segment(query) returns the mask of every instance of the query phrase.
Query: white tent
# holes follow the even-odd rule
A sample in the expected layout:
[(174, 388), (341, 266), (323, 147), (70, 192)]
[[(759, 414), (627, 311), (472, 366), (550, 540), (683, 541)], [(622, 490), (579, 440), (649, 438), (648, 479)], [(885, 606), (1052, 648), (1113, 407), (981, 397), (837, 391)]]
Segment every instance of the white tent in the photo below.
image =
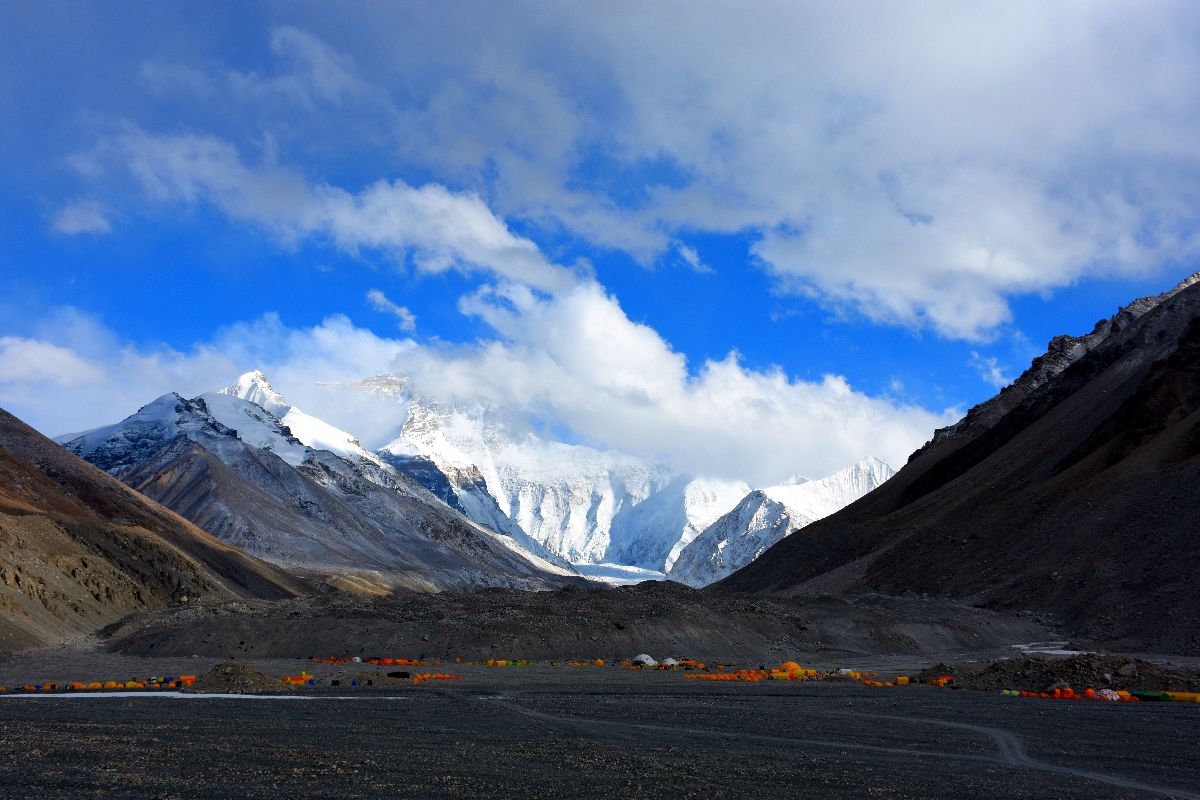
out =
[(658, 662), (653, 659), (649, 654), (639, 654), (632, 659), (632, 663), (635, 665), (648, 666), (657, 666)]

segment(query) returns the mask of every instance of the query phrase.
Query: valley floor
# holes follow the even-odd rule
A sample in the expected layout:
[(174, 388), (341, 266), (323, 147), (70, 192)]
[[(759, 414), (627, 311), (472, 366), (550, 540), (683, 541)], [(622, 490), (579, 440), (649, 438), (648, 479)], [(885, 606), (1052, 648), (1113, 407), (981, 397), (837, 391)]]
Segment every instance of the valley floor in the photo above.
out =
[[(563, 667), (496, 668), (442, 665), (464, 680), (368, 689), (321, 689), (313, 699), (279, 702), (222, 699), (186, 700), (150, 696), (131, 698), (0, 698), (0, 797), (44, 798), (109, 797), (442, 797), (485, 796), (557, 797), (1084, 798), (1200, 798), (1200, 705), (1056, 703), (920, 686), (879, 689), (851, 683), (794, 683), (724, 684), (682, 679), (682, 673)], [(212, 659), (142, 659), (108, 656), (77, 665), (80, 671), (124, 667), (133, 674), (207, 669)], [(299, 660), (261, 663), (278, 674), (313, 667)], [(6, 680), (35, 663), (22, 657), (0, 665)]]

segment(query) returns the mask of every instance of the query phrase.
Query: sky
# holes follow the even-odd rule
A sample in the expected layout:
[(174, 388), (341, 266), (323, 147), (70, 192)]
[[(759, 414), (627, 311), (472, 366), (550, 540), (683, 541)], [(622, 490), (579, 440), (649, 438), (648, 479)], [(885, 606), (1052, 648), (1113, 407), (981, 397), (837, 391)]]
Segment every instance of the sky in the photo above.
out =
[(1195, 270), (1200, 231), (1200, 11), (1193, 3), (1093, 2), (622, 3), (7, 3), (0, 19), (0, 405), (52, 436), (114, 422), (168, 390), (195, 396), (259, 367), (296, 403), (380, 447), (403, 420), (394, 403), (347, 388), (358, 377), (402, 375), (417, 392), (460, 405), (487, 404), (514, 427), (666, 461), (682, 471), (767, 484), (793, 474), (822, 475), (871, 454), (900, 466), (911, 451), (1018, 375), (1056, 334), (1080, 334), (1133, 298), (1166, 290)]

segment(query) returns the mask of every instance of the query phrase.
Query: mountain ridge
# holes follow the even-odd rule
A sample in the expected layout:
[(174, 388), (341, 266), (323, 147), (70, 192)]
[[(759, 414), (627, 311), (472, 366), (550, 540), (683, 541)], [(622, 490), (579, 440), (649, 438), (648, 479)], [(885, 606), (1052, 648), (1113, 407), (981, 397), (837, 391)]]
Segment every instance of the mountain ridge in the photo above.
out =
[(1044, 360), (1033, 365), (1035, 379), (995, 397), (949, 435), (933, 438), (882, 488), (809, 528), (802, 542), (789, 537), (712, 590), (793, 594), (817, 591), (915, 593), (958, 599), (999, 610), (1023, 609), (1052, 615), (1077, 636), (1123, 649), (1200, 653), (1200, 550), (1196, 549), (1195, 521), (1200, 515), (1200, 394), (1195, 388), (1200, 369), (1200, 281), (1194, 274), (1172, 291), (1125, 306), (1078, 357), (1039, 376)]
[(314, 450), (295, 437), (288, 426), (261, 406), (228, 394), (211, 393), (188, 401), (176, 394), (163, 395), (121, 422), (89, 433), (64, 445), (139, 489), (200, 521), (214, 533), (270, 560), (298, 569), (314, 570), (333, 583), (377, 578), (381, 589), (396, 586), (423, 590), (498, 585), (534, 588), (559, 584), (569, 573), (526, 552), (502, 536), (478, 527), (409, 478), (347, 441), (349, 458), (329, 450)]

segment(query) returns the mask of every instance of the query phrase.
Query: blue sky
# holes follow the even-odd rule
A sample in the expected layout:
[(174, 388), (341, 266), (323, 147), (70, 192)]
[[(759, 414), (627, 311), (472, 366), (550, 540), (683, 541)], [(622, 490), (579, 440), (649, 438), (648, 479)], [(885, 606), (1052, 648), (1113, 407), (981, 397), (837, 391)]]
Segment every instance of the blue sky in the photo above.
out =
[(282, 390), (371, 442), (396, 425), (314, 386), (378, 374), (406, 374), (419, 391), (459, 403), (489, 403), (580, 441), (666, 459), (685, 469), (765, 482), (798, 472), (823, 473), (870, 453), (898, 462), (933, 431), (1019, 373), (1056, 333), (1081, 333), (1134, 297), (1166, 290), (1195, 269), (1200, 162), (1197, 13), (1186, 3), (859, 4), (835, 11), (824, 4), (476, 4), (347, 6), (295, 3), (123, 4), (118, 12), (92, 4), (50, 3), (0, 9), (0, 47), (8, 56), (0, 82), (0, 205), (0, 404), (52, 435), (115, 420), (164, 391), (204, 392), (255, 366), (267, 369)]

